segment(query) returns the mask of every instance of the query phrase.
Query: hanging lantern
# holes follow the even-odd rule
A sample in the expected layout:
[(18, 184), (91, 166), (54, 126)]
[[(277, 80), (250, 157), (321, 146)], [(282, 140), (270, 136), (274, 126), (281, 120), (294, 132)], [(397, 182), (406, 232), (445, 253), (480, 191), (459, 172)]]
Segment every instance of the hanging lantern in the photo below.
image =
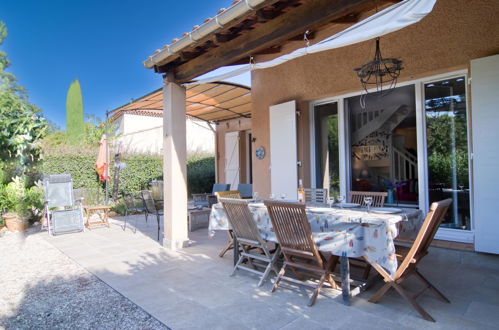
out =
[(376, 87), (376, 91), (379, 92), (387, 91), (391, 89), (395, 88), (397, 80), (400, 74), (400, 71), (403, 69), (401, 60), (394, 58), (383, 58), (381, 54), (380, 45), (380, 39), (379, 36), (376, 40), (376, 47), (374, 59), (359, 68), (355, 68), (354, 71), (356, 71), (362, 85), (367, 95), (368, 89)]

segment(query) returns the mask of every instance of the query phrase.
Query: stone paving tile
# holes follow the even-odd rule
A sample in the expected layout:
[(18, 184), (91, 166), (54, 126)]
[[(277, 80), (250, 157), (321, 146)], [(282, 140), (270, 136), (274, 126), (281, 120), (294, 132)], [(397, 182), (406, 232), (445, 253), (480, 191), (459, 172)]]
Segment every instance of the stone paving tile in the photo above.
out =
[(281, 328), (279, 329), (286, 330), (300, 330), (304, 329), (311, 330), (324, 330), (331, 329), (331, 328), (324, 324), (322, 324), (313, 320), (309, 318), (301, 317), (299, 317), (299, 318), (289, 323)]
[(238, 319), (234, 320), (226, 315), (230, 312), (223, 309), (223, 314), (219, 314), (218, 312), (209, 311), (206, 307), (193, 301), (183, 301), (174, 305), (169, 305), (159, 309), (151, 310), (150, 314), (157, 318), (159, 320), (167, 323), (173, 329), (243, 329), (252, 329), (251, 324), (247, 324), (243, 319)]
[(286, 325), (299, 317), (300, 315), (292, 312), (276, 304), (269, 305), (263, 302), (257, 297), (241, 298), (238, 303), (230, 303), (226, 305), (222, 305), (216, 309), (222, 311), (227, 318), (235, 322), (240, 322), (240, 324), (252, 329), (278, 329)]
[[(313, 308), (307, 306), (311, 291), (289, 284), (282, 284), (275, 293), (270, 293), (274, 279), (257, 288), (258, 276), (238, 270), (233, 277), (229, 276), (233, 267), (231, 250), (222, 259), (217, 256), (227, 240), (226, 234), (220, 233), (209, 239), (206, 228), (189, 234), (193, 245), (180, 251), (174, 252), (162, 248), (156, 240), (156, 228), (153, 222), (147, 224), (139, 218), (136, 234), (129, 228), (123, 232), (120, 220), (111, 220), (111, 227), (49, 240), (53, 244), (107, 283), (156, 317), (175, 329), (317, 329), (325, 328), (342, 329), (365, 329), (366, 325), (373, 329), (433, 329), (486, 328), (496, 321), (492, 316), (475, 319), (473, 315), (479, 314), (479, 310), (494, 311), (499, 302), (499, 271), (492, 268), (499, 261), (499, 257), (484, 256), (466, 252), (434, 248), (421, 264), (421, 272), (452, 300), (452, 304), (448, 304), (433, 298), (429, 291), (419, 299), (420, 303), (437, 319), (437, 323), (428, 322), (421, 318), (408, 303), (392, 289), (377, 305), (366, 301), (383, 283), (377, 284), (368, 291), (352, 299), (352, 306), (344, 306), (339, 291), (324, 289)], [(404, 283), (409, 292), (415, 292), (422, 286), (415, 278)]]
[(499, 304), (490, 304), (479, 302), (473, 301), (469, 306), (464, 316), (465, 319), (476, 322), (481, 323), (499, 328)]
[(443, 313), (438, 310), (427, 310), (437, 322), (430, 322), (425, 320), (415, 311), (405, 316), (400, 322), (400, 323), (408, 326), (414, 329), (426, 329), (464, 330), (473, 329), (488, 330), (497, 329), (497, 326), (490, 326), (479, 322), (471, 321), (459, 316)]

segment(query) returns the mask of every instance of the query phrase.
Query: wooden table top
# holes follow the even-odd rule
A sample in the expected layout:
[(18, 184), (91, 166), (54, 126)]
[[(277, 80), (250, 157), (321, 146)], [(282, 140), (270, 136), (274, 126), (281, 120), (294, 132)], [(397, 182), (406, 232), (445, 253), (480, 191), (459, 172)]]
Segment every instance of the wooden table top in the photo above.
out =
[(110, 209), (111, 207), (112, 206), (104, 205), (90, 205), (88, 206), (83, 206), (84, 209), (91, 210), (101, 210)]

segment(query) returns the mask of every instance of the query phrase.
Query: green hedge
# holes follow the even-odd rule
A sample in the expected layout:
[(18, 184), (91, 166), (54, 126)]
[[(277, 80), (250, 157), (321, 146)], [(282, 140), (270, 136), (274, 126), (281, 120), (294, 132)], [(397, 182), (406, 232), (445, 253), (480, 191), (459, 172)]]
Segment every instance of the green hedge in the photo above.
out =
[(188, 160), (187, 167), (187, 172), (188, 190), (189, 194), (196, 193), (202, 193), (211, 192), (213, 185), (215, 181), (215, 162), (214, 157), (207, 157), (203, 158), (196, 158)]
[[(73, 176), (74, 188), (89, 188), (104, 187), (98, 180), (94, 166), (96, 159), (96, 155), (66, 154), (52, 155), (46, 156), (38, 167), (38, 172), (45, 174), (69, 173)], [(121, 170), (119, 190), (124, 190), (136, 192), (147, 187), (152, 180), (157, 179), (162, 179), (163, 175), (162, 170), (162, 158), (158, 156), (142, 155), (125, 156), (126, 167)], [(214, 157), (199, 158), (191, 159), (187, 162), (188, 183), (188, 194), (195, 193), (211, 192), (215, 177)], [(109, 188), (111, 194), (113, 183), (113, 162), (111, 162), (110, 173), (111, 178)]]
[(97, 180), (97, 175), (94, 166), (96, 159), (96, 157), (81, 155), (60, 155), (56, 156), (52, 155), (44, 159), (39, 167), (39, 172), (45, 175), (67, 173), (72, 175), (74, 188), (95, 188), (100, 186)]
[[(74, 188), (89, 188), (104, 187), (98, 180), (98, 177), (94, 167), (96, 159), (95, 155), (90, 156), (86, 155), (52, 155), (45, 158), (39, 167), (39, 171), (44, 174), (49, 174), (68, 173), (72, 175)], [(120, 191), (125, 190), (136, 192), (147, 187), (151, 181), (162, 177), (162, 162), (161, 157), (136, 155), (125, 158), (126, 167), (121, 170), (119, 187)], [(112, 190), (113, 182), (114, 166), (112, 161), (109, 174), (111, 178), (109, 189)]]

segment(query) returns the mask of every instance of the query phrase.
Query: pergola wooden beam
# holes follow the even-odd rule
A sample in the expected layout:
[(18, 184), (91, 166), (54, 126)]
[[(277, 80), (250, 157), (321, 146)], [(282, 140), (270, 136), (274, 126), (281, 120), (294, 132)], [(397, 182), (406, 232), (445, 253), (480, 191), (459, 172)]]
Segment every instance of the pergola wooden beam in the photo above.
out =
[(317, 0), (307, 2), (265, 23), (261, 27), (247, 32), (227, 42), (222, 44), (206, 53), (178, 66), (155, 67), (158, 72), (171, 72), (176, 82), (185, 82), (217, 68), (246, 58), (272, 46), (285, 43), (289, 39), (309, 29), (315, 29), (336, 19), (340, 19), (350, 14), (362, 12), (373, 8), (375, 4), (372, 0), (339, 0), (333, 2), (329, 0)]

